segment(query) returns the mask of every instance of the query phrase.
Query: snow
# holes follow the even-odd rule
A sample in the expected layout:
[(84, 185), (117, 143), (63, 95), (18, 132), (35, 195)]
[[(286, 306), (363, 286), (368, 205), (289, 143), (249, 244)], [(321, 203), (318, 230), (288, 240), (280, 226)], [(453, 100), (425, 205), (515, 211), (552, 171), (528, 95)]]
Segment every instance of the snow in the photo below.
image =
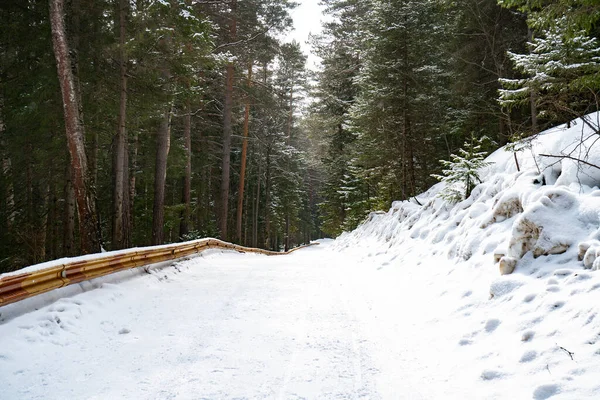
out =
[[(0, 274), (0, 278), (10, 276), (19, 275), (25, 273), (30, 273), (63, 265), (69, 263), (94, 260), (101, 258), (126, 254), (133, 254), (137, 252), (147, 251), (151, 249), (155, 250), (172, 248), (177, 245), (170, 244), (165, 245), (148, 247), (137, 247), (114, 251), (105, 251), (103, 248), (101, 253), (97, 253), (74, 257), (67, 257), (33, 265), (9, 272)], [(212, 239), (217, 240), (213, 238), (205, 238), (187, 242), (187, 244), (193, 244)]]
[[(600, 151), (590, 128), (580, 120), (572, 128), (557, 127), (520, 146), (517, 156), (521, 171), (517, 171), (512, 151), (499, 150), (486, 159), (492, 164), (479, 174), (483, 181), (465, 201), (451, 205), (438, 196), (444, 184), (440, 183), (418, 197), (419, 202), (396, 202), (388, 213), (373, 213), (357, 230), (287, 256), (275, 257), (211, 250), (168, 266), (130, 271), (120, 279), (105, 277), (58, 297), (47, 292), (34, 307), (24, 301), (0, 308), (0, 398), (55, 399), (105, 398), (146, 399), (361, 399), (577, 399), (600, 398), (600, 320), (597, 305), (600, 299), (600, 274), (587, 268), (600, 269), (600, 176), (594, 167), (574, 168), (570, 160), (545, 157), (539, 154), (585, 156), (588, 162), (599, 165)], [(499, 263), (514, 260), (514, 273), (500, 276)], [(579, 137), (585, 139), (584, 146), (577, 146)]]

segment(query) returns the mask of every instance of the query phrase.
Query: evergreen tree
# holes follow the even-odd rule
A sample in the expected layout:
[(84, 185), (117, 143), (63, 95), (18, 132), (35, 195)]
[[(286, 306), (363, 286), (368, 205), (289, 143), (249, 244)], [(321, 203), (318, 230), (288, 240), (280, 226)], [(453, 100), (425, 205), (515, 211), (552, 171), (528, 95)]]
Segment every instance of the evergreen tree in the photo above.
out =
[[(327, 14), (332, 15), (332, 21), (325, 24), (323, 34), (315, 39), (313, 45), (315, 51), (322, 59), (322, 68), (317, 74), (318, 82), (313, 94), (315, 98), (311, 108), (311, 128), (314, 137), (319, 137), (325, 144), (326, 150), (321, 153), (321, 161), (325, 172), (324, 177), (325, 181), (320, 192), (322, 199), (319, 206), (324, 232), (333, 236), (339, 235), (344, 225), (347, 229), (352, 228), (346, 221), (348, 207), (345, 196), (340, 193), (340, 188), (345, 185), (353, 156), (351, 147), (357, 136), (350, 131), (350, 110), (358, 95), (359, 85), (356, 80), (362, 64), (364, 29), (364, 20), (371, 4), (367, 1), (345, 0), (329, 0), (325, 2)], [(365, 214), (369, 209), (355, 210), (358, 214)], [(356, 197), (361, 197), (361, 193), (354, 193)]]
[(516, 8), (528, 14), (528, 23), (533, 29), (540, 30), (551, 28), (557, 28), (561, 26), (568, 37), (579, 35), (581, 31), (588, 33), (600, 19), (600, 4), (595, 0), (498, 0), (498, 4), (503, 6)]
[(392, 2), (375, 1), (370, 16), (366, 19), (367, 37), (363, 57), (363, 66), (357, 80), (361, 88), (358, 98), (351, 111), (353, 129), (358, 135), (359, 148), (377, 148), (377, 159), (364, 159), (372, 154), (362, 154), (363, 161), (370, 173), (365, 177), (376, 189), (376, 196), (389, 204), (393, 199), (408, 199), (424, 189), (430, 184), (429, 177), (433, 163), (430, 154), (435, 154), (441, 136), (445, 130), (445, 118), (439, 114), (432, 118), (432, 113), (445, 109), (448, 99), (448, 69), (445, 63), (448, 58), (444, 48), (438, 45), (443, 40), (441, 34), (443, 30), (437, 17), (437, 2), (401, 0)]
[(447, 154), (455, 151), (472, 134), (492, 137), (500, 144), (506, 143), (511, 135), (512, 125), (521, 125), (525, 117), (515, 112), (511, 115), (501, 108), (497, 101), (499, 85), (498, 79), (513, 77), (512, 63), (507, 54), (507, 50), (524, 51), (527, 34), (527, 28), (524, 15), (501, 7), (493, 0), (461, 0), (459, 1), (446, 1), (442, 9), (443, 17), (446, 21), (444, 36), (448, 38), (449, 72), (452, 78), (449, 88), (449, 111), (446, 116), (449, 128), (441, 138), (447, 147)]
[(476, 139), (472, 137), (471, 142), (465, 142), (463, 148), (459, 149), (459, 154), (451, 154), (451, 161), (444, 160), (440, 160), (441, 164), (446, 168), (442, 172), (443, 175), (434, 174), (433, 177), (447, 184), (439, 194), (443, 198), (453, 203), (461, 201), (469, 197), (474, 187), (481, 182), (479, 175), (479, 170), (490, 165), (490, 163), (484, 161), (488, 153), (482, 150), (483, 141), (489, 138), (485, 137)]
[(526, 76), (521, 79), (500, 79), (504, 89), (500, 91), (499, 100), (502, 106), (509, 109), (529, 103), (531, 97), (536, 99), (536, 107), (540, 110), (539, 117), (551, 122), (565, 122), (590, 112), (590, 105), (596, 108), (595, 99), (600, 88), (600, 45), (597, 39), (586, 35), (584, 31), (580, 31), (569, 37), (565, 28), (567, 20), (563, 19), (564, 25), (557, 25), (548, 29), (529, 43), (530, 52), (526, 54), (508, 53), (516, 66)]

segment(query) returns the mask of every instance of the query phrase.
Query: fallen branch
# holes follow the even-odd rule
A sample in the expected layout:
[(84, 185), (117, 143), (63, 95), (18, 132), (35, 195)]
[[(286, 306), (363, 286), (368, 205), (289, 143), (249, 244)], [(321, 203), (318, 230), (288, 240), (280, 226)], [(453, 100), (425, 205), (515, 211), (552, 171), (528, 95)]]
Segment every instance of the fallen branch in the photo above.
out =
[(545, 157), (555, 158), (566, 159), (570, 159), (581, 163), (600, 170), (600, 166), (596, 165), (580, 159), (567, 155), (555, 155), (545, 154), (541, 154), (538, 156)]
[(420, 203), (416, 196), (415, 196), (413, 197), (412, 197), (419, 206), (423, 206), (421, 202)]
[(570, 356), (571, 360), (575, 360), (574, 359), (573, 357), (574, 353), (561, 346), (558, 346), (560, 349), (564, 351)]

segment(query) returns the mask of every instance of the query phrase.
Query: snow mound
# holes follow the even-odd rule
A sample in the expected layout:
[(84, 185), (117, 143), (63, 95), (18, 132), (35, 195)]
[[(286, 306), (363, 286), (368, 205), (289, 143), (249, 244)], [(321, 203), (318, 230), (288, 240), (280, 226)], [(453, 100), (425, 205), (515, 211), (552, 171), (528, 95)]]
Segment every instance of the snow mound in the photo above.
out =
[(561, 263), (579, 259), (586, 268), (600, 269), (600, 153), (599, 112), (571, 122), (570, 127), (563, 124), (517, 144), (516, 149), (500, 148), (485, 160), (490, 165), (479, 172), (483, 182), (474, 189), (468, 199), (452, 205), (437, 195), (445, 186), (441, 182), (417, 197), (420, 205), (412, 201), (394, 202), (388, 213), (372, 213), (355, 231), (341, 235), (336, 241), (335, 248), (342, 249), (367, 244), (375, 247), (384, 245), (388, 249), (398, 248), (408, 240), (417, 239), (427, 242), (433, 252), (443, 252), (448, 258), (466, 261), (475, 256), (488, 255), (489, 264), (495, 263), (502, 275), (521, 270), (525, 273), (533, 266), (532, 259), (566, 254), (568, 258), (561, 258)]

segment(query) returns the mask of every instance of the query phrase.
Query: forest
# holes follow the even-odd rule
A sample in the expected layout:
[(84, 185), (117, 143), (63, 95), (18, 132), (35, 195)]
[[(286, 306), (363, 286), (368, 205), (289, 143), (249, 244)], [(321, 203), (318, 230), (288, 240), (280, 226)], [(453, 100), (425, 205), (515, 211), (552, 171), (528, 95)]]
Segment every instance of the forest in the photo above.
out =
[(322, 32), (311, 38), (312, 51), (322, 59), (318, 71), (308, 70), (300, 44), (281, 39), (293, 27), (290, 13), (298, 3), (285, 0), (6, 0), (0, 4), (0, 273), (61, 257), (210, 237), (273, 250), (287, 249), (320, 237), (334, 237), (357, 226), (372, 211), (387, 210), (393, 200), (411, 200), (435, 183), (449, 161), (473, 147), (488, 152), (531, 136), (547, 128), (600, 109), (600, 3), (596, 0), (321, 0), (325, 13)]

